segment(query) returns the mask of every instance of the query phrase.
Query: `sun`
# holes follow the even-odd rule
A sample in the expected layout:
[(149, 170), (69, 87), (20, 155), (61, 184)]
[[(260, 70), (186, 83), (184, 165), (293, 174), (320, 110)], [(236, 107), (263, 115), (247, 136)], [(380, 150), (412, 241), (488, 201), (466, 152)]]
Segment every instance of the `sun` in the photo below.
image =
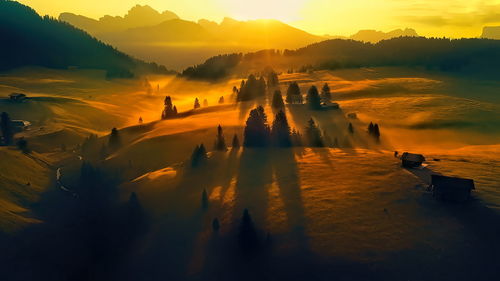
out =
[(294, 21), (299, 19), (301, 10), (307, 1), (308, 0), (255, 0), (251, 1), (241, 0), (222, 0), (222, 5), (226, 10), (228, 15), (237, 19), (245, 20), (258, 19), (275, 19), (288, 22)]

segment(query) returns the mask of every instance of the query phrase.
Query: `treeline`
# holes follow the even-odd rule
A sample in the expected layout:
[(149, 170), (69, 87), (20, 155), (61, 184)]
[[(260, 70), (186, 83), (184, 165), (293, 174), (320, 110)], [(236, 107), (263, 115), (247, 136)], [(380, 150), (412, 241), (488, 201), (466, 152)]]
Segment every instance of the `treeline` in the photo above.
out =
[(319, 62), (311, 67), (317, 69), (333, 69), (359, 67), (382, 66), (418, 66), (445, 71), (457, 71), (464, 70), (469, 67), (486, 71), (491, 71), (496, 69), (500, 62), (500, 41), (484, 39), (457, 39), (414, 37), (400, 37), (381, 41), (376, 44), (367, 43), (351, 40), (329, 40), (318, 43), (293, 51), (285, 49), (283, 56), (288, 58), (297, 57), (311, 58), (311, 62), (315, 61)]
[(140, 72), (171, 73), (164, 66), (160, 66), (155, 63), (148, 63), (135, 59), (96, 39), (85, 32), (68, 24), (47, 16), (41, 17), (31, 8), (14, 1), (0, 0), (0, 32), (2, 39), (0, 46), (0, 71), (26, 66), (39, 66), (58, 69), (77, 68), (99, 69), (106, 70), (108, 78), (120, 77), (129, 78)]
[[(255, 67), (272, 64), (289, 70), (287, 72), (305, 72), (313, 70), (336, 69), (367, 67), (395, 66), (410, 67), (424, 67), (429, 70), (452, 71), (464, 71), (495, 72), (500, 62), (500, 40), (470, 38), (466, 39), (430, 38), (420, 37), (400, 37), (381, 41), (375, 44), (351, 40), (339, 39), (328, 40), (317, 43), (295, 50), (286, 50), (282, 52), (275, 50), (264, 50), (243, 55), (232, 55), (236, 61), (231, 61), (231, 64), (225, 62), (222, 56), (212, 58), (206, 61), (226, 68), (225, 75), (227, 76), (236, 65), (240, 65), (242, 69), (256, 71)], [(211, 79), (208, 68), (203, 68), (208, 72), (203, 76), (195, 76), (186, 71), (185, 76), (200, 79)], [(220, 79), (224, 72), (219, 69), (217, 78)]]
[(227, 55), (221, 55), (210, 58), (202, 64), (191, 67), (189, 67), (182, 72), (179, 76), (189, 79), (212, 80), (215, 80), (223, 78), (230, 74), (231, 70), (238, 65), (242, 58), (242, 54), (229, 54)]

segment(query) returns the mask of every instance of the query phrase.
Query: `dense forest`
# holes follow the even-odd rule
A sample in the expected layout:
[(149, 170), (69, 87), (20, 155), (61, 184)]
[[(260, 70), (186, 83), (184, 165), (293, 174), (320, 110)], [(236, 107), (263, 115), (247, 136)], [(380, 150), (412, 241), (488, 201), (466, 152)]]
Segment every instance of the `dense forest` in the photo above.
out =
[(131, 57), (95, 39), (85, 32), (70, 25), (47, 16), (41, 17), (31, 8), (14, 1), (0, 0), (0, 33), (2, 37), (2, 43), (0, 47), (0, 71), (6, 70), (29, 65), (60, 69), (66, 69), (70, 67), (106, 70), (108, 78), (117, 77), (128, 78), (139, 72), (145, 72), (168, 73), (167, 69), (154, 63), (146, 63)]
[(202, 79), (211, 78), (206, 74), (199, 73), (205, 70), (209, 70), (209, 65), (217, 65), (220, 69), (224, 63), (228, 70), (238, 67), (242, 70), (246, 68), (255, 72), (259, 71), (258, 67), (264, 67), (271, 62), (276, 69), (281, 68), (282, 71), (294, 71), (303, 72), (311, 70), (331, 70), (349, 68), (389, 66), (416, 67), (423, 67), (429, 70), (436, 70), (450, 72), (463, 72), (481, 74), (488, 74), (495, 73), (500, 62), (500, 41), (487, 39), (457, 39), (414, 37), (400, 37), (381, 41), (375, 44), (351, 40), (337, 39), (323, 41), (295, 50), (285, 50), (281, 52), (274, 50), (267, 50), (235, 56), (239, 58), (238, 62), (232, 61), (228, 63), (223, 56), (214, 57), (206, 61), (203, 68), (198, 67), (199, 72), (192, 76), (190, 72), (185, 72), (185, 76), (196, 79)]

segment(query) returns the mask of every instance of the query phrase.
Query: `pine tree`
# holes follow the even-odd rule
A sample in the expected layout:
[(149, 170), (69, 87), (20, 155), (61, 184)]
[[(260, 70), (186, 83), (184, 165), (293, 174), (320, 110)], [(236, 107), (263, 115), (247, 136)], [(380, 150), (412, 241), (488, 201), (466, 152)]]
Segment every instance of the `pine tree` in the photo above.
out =
[(198, 98), (195, 98), (194, 105), (194, 109), (200, 108), (200, 104)]
[(243, 252), (248, 253), (254, 251), (258, 248), (259, 244), (259, 239), (252, 219), (247, 209), (245, 209), (241, 221), (238, 234), (238, 242), (240, 247)]
[(272, 141), (273, 145), (280, 147), (289, 147), (292, 145), (291, 138), (291, 134), (289, 125), (287, 121), (286, 115), (281, 109), (276, 115), (272, 125), (271, 136)]
[(302, 93), (301, 95), (300, 88), (297, 82), (291, 82), (287, 90), (286, 98), (286, 102), (289, 104), (302, 104), (303, 102)]
[(227, 148), (223, 131), (222, 127), (219, 125), (217, 129), (217, 134), (215, 142), (215, 145), (214, 149), (218, 151), (227, 151)]
[(275, 109), (283, 109), (285, 106), (282, 97), (281, 92), (280, 90), (276, 90), (274, 93), (272, 101), (272, 107)]
[(369, 131), (367, 132), (371, 135), (373, 134), (374, 126), (372, 122), (370, 122), (370, 123), (367, 130)]
[(108, 147), (113, 151), (115, 151), (120, 148), (122, 144), (121, 139), (119, 132), (117, 128), (113, 128), (111, 131), (108, 142)]
[(221, 96), (219, 99), (218, 103), (220, 104), (224, 104), (225, 100), (224, 101), (224, 96)]
[(309, 88), (306, 98), (306, 101), (308, 105), (311, 109), (316, 110), (321, 109), (321, 100), (317, 89), (314, 85)]
[(202, 193), (202, 197), (201, 201), (202, 203), (202, 207), (203, 209), (207, 209), (208, 207), (209, 202), (207, 192), (205, 188)]
[(379, 125), (377, 124), (376, 123), (373, 127), (373, 132), (372, 134), (378, 141), (380, 137), (380, 134)]
[(212, 222), (212, 226), (213, 232), (218, 232), (220, 228), (220, 224), (218, 218), (214, 218)]
[(326, 82), (322, 88), (321, 97), (321, 98), (323, 102), (327, 103), (331, 102), (331, 98), (332, 98), (331, 94), (330, 89), (327, 83)]
[(320, 129), (317, 126), (312, 118), (308, 121), (308, 125), (306, 128), (306, 135), (310, 146), (313, 147), (323, 147), (324, 145), (322, 138)]
[(200, 166), (205, 163), (208, 158), (206, 149), (205, 148), (204, 144), (199, 144), (201, 145), (196, 146), (192, 154), (191, 159), (191, 163), (192, 167), (196, 167)]
[(263, 76), (261, 76), (259, 80), (258, 86), (257, 89), (257, 93), (256, 97), (261, 97), (266, 95), (266, 91), (267, 87), (266, 82)]
[(349, 123), (348, 128), (348, 130), (350, 134), (354, 134), (354, 129), (352, 123)]
[(173, 107), (172, 101), (170, 96), (166, 96), (164, 102), (164, 109), (162, 113), (162, 119), (166, 119), (174, 117), (177, 113), (176, 107), (174, 105)]
[(175, 107), (174, 105), (173, 110), (174, 115), (177, 115), (178, 113), (176, 105)]
[(232, 149), (239, 149), (240, 147), (240, 142), (238, 137), (237, 134), (234, 134), (232, 141)]
[(2, 133), (3, 141), (4, 145), (12, 145), (14, 135), (11, 120), (9, 116), (6, 112), (2, 112), (0, 119), (0, 128)]
[(279, 81), (278, 74), (275, 72), (271, 70), (267, 75), (267, 81), (268, 87), (277, 87), (279, 85)]
[(267, 117), (262, 106), (260, 106), (252, 110), (251, 110), (248, 118), (246, 122), (246, 126), (244, 130), (244, 147), (263, 147), (269, 145), (270, 134), (270, 130), (269, 126), (267, 122)]
[(143, 121), (142, 117), (139, 117), (138, 123), (141, 124), (143, 123)]

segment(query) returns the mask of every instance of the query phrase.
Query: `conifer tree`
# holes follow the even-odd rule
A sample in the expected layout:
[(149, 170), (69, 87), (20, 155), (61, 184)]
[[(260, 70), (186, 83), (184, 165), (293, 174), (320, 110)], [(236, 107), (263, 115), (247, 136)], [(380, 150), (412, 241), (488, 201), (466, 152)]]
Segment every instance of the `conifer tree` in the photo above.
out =
[(200, 166), (205, 163), (208, 158), (206, 149), (205, 148), (204, 144), (199, 144), (201, 145), (196, 146), (192, 154), (191, 159), (191, 163), (192, 167), (196, 167)]
[(13, 139), (14, 135), (11, 120), (9, 116), (6, 112), (2, 112), (0, 119), (0, 127), (2, 135), (4, 145), (12, 145), (13, 143)]
[(272, 101), (272, 107), (275, 109), (283, 109), (285, 106), (282, 97), (281, 92), (280, 90), (276, 90), (274, 93)]
[(348, 130), (350, 134), (354, 134), (354, 129), (352, 123), (349, 123), (348, 128)]
[(174, 117), (177, 113), (176, 108), (177, 107), (173, 106), (172, 101), (170, 96), (166, 96), (164, 102), (164, 109), (162, 113), (162, 119), (166, 119)]
[(321, 109), (321, 100), (317, 89), (314, 85), (309, 88), (306, 98), (306, 101), (308, 105), (311, 109), (316, 110)]
[(325, 83), (322, 88), (321, 97), (322, 101), (326, 103), (327, 103), (331, 102), (331, 98), (332, 98), (331, 94), (330, 89), (327, 83)]
[(371, 121), (370, 123), (367, 130), (369, 131), (367, 132), (371, 135), (373, 134), (374, 126), (374, 125)]
[(220, 224), (218, 218), (214, 218), (212, 222), (212, 226), (213, 232), (218, 232), (220, 228)]
[(239, 149), (240, 147), (240, 142), (238, 137), (237, 134), (234, 134), (232, 141), (232, 149)]
[(227, 148), (223, 131), (222, 127), (219, 125), (217, 129), (217, 134), (215, 142), (215, 150), (220, 151), (227, 151)]
[(302, 93), (301, 95), (300, 88), (297, 82), (291, 82), (287, 90), (286, 98), (286, 102), (289, 104), (302, 104), (303, 102)]
[(224, 96), (221, 96), (219, 99), (218, 103), (220, 104), (224, 104), (225, 100), (224, 101)]
[(241, 221), (238, 234), (238, 242), (240, 247), (243, 252), (248, 253), (257, 249), (259, 245), (259, 239), (252, 219), (247, 209), (245, 209)]
[(248, 118), (246, 122), (246, 126), (244, 130), (244, 147), (263, 147), (269, 145), (270, 134), (270, 130), (269, 126), (267, 122), (267, 117), (262, 106), (260, 106), (252, 110), (251, 110)]
[(324, 145), (322, 138), (320, 129), (317, 126), (314, 120), (312, 118), (308, 121), (308, 125), (306, 128), (306, 136), (310, 146), (313, 147), (323, 147)]
[(272, 141), (273, 145), (280, 147), (289, 147), (292, 145), (291, 138), (291, 134), (289, 125), (287, 121), (286, 115), (281, 109), (276, 115), (272, 125), (271, 136)]
[(267, 75), (267, 81), (268, 87), (277, 87), (279, 85), (279, 81), (278, 74), (275, 72), (271, 70)]
[(372, 134), (378, 141), (380, 137), (380, 134), (379, 125), (377, 124), (376, 123), (373, 127), (373, 132)]
[(117, 128), (113, 128), (111, 131), (108, 142), (108, 147), (113, 151), (114, 151), (121, 147), (122, 144), (121, 139), (119, 132)]
[(194, 105), (194, 109), (200, 108), (200, 104), (198, 98), (195, 98)]

